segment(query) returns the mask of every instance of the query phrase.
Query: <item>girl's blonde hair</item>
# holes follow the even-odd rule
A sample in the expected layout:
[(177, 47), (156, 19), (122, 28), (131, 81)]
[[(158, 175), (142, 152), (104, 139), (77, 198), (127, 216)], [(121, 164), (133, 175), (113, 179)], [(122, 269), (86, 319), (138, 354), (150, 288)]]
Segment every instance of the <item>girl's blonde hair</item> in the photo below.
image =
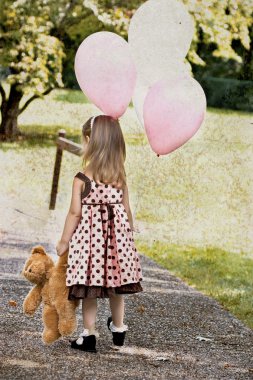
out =
[(100, 182), (108, 184), (114, 184), (118, 187), (123, 188), (126, 183), (126, 174), (124, 164), (126, 157), (126, 149), (123, 134), (118, 120), (106, 115), (100, 115), (95, 118), (91, 129), (91, 123), (92, 117), (82, 126), (82, 134), (83, 138), (89, 137), (90, 139), (83, 157), (83, 168), (84, 170), (88, 169), (92, 174), (93, 178), (96, 182)]

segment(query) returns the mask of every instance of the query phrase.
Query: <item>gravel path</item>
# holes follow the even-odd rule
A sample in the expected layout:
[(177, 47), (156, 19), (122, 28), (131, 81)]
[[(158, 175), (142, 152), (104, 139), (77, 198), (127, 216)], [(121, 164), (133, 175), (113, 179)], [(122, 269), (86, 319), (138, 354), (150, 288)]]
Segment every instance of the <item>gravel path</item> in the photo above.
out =
[[(129, 326), (124, 347), (117, 351), (111, 349), (111, 336), (106, 325), (107, 316), (110, 315), (108, 299), (100, 299), (98, 305), (97, 328), (101, 334), (97, 341), (97, 353), (78, 352), (70, 348), (68, 339), (64, 338), (49, 346), (44, 345), (41, 339), (42, 325), (40, 308), (35, 317), (31, 319), (22, 314), (22, 302), (31, 287), (29, 283), (21, 277), (20, 273), (31, 247), (26, 241), (20, 251), (15, 240), (12, 245), (4, 244), (0, 245), (1, 321), (1, 339), (2, 345), (0, 380), (73, 379), (99, 380), (106, 379), (136, 380), (153, 379), (169, 380), (174, 379), (253, 379), (253, 331), (220, 306), (216, 301), (188, 286), (160, 266), (144, 256), (140, 255), (144, 277), (143, 286), (144, 292), (125, 296), (126, 303), (125, 322)], [(82, 330), (81, 307), (78, 308), (78, 332)], [(12, 307), (9, 303), (12, 299), (18, 304)], [(44, 246), (50, 251), (50, 246)]]

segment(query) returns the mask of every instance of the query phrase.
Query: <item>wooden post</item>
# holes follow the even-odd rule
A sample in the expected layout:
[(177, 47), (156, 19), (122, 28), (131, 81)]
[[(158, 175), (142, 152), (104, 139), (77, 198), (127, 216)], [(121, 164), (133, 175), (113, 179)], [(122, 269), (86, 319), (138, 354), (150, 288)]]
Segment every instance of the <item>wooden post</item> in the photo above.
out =
[[(50, 203), (49, 208), (50, 210), (54, 210), (55, 208), (57, 193), (58, 189), (59, 178), (63, 151), (61, 147), (57, 144), (56, 156), (55, 161), (53, 178), (51, 192)], [(58, 138), (65, 137), (66, 133), (66, 131), (62, 129), (58, 132)]]

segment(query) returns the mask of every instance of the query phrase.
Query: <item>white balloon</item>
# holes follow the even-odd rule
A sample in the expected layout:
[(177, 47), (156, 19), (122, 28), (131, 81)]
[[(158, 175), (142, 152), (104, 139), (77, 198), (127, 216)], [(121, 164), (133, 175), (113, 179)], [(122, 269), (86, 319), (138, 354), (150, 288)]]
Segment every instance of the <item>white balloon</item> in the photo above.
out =
[(160, 72), (156, 70), (152, 71), (150, 67), (149, 76), (145, 76), (146, 72), (147, 71), (139, 73), (136, 84), (134, 92), (132, 99), (135, 110), (138, 118), (143, 127), (144, 127), (143, 111), (143, 107), (146, 95), (153, 84), (162, 79), (170, 80), (175, 79), (180, 79), (184, 77), (189, 77), (189, 70), (186, 65), (182, 62), (176, 62), (172, 65), (168, 64), (166, 68), (166, 73)]
[(137, 71), (142, 72), (145, 77), (150, 72), (149, 68), (153, 66), (157, 72), (161, 71), (166, 72), (166, 66), (171, 62), (182, 61), (188, 52), (193, 37), (194, 29), (194, 24), (193, 19), (182, 2), (175, 0), (149, 0), (138, 8), (131, 20), (128, 35), (128, 39), (137, 68)]
[(183, 61), (177, 60), (171, 60), (162, 65), (160, 61), (155, 65), (149, 65), (143, 66), (141, 70), (137, 71), (139, 80), (144, 84), (151, 85), (158, 81), (162, 79), (174, 79), (177, 77), (181, 77), (189, 74), (189, 69)]

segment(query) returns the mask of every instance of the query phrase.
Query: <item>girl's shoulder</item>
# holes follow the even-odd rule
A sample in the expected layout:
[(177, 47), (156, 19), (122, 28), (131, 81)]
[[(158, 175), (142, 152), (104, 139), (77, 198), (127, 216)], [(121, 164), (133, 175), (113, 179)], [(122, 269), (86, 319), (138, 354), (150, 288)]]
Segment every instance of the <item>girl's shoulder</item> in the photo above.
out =
[(84, 182), (89, 183), (91, 184), (92, 182), (97, 185), (99, 186), (103, 186), (108, 187), (108, 186), (114, 188), (124, 190), (124, 185), (114, 182), (110, 183), (109, 181), (108, 183), (102, 182), (96, 182), (93, 178), (91, 173), (83, 172), (79, 171), (75, 176), (76, 177), (84, 181)]

